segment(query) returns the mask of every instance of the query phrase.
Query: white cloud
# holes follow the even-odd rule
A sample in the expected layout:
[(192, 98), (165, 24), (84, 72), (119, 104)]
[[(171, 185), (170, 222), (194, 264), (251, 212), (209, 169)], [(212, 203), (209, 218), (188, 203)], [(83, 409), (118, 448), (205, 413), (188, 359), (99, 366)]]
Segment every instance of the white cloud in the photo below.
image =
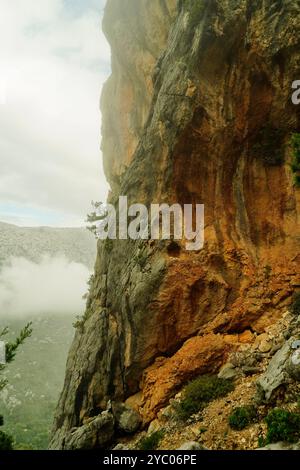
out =
[(102, 84), (109, 74), (109, 48), (101, 31), (101, 17), (104, 1), (85, 2), (79, 14), (61, 0), (0, 0), (0, 84), (2, 106), (0, 103), (0, 156), (1, 168), (0, 199), (2, 203), (32, 206), (34, 210), (57, 211), (57, 223), (63, 212), (65, 225), (81, 224), (86, 213), (91, 199), (105, 199), (107, 187), (102, 169), (100, 150), (100, 122), (99, 99)]
[(45, 256), (40, 263), (35, 263), (23, 258), (12, 258), (10, 262), (0, 271), (0, 320), (3, 314), (5, 318), (14, 317), (25, 317), (46, 314), (68, 314), (72, 315), (81, 314), (84, 310), (85, 302), (82, 298), (89, 275), (88, 268), (82, 264), (68, 261), (65, 257), (53, 257)]

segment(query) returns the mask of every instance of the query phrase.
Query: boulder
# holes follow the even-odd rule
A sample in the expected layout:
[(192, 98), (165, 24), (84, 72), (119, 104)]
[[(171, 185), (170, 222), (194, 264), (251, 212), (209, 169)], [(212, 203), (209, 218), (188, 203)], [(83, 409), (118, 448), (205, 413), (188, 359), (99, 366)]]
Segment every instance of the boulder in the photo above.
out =
[(88, 450), (96, 448), (104, 448), (108, 444), (109, 444), (114, 434), (114, 419), (112, 414), (106, 411), (104, 411), (98, 416), (92, 419), (81, 427), (73, 428), (66, 436), (64, 446), (64, 450)]
[(300, 381), (300, 349), (295, 349), (297, 350), (293, 350), (291, 354), (287, 363), (287, 368), (286, 368), (288, 373), (294, 380), (299, 381)]
[(283, 346), (272, 358), (266, 371), (259, 379), (257, 382), (257, 399), (264, 401), (269, 401), (271, 397), (273, 392), (281, 385), (287, 382), (289, 378), (287, 371), (287, 364), (289, 360), (291, 352), (291, 347), (293, 340), (289, 339)]
[(119, 443), (111, 450), (116, 451), (122, 451), (129, 450), (129, 449), (125, 444)]
[(193, 441), (188, 441), (181, 445), (177, 450), (193, 451), (194, 450), (207, 450), (204, 446), (197, 442)]
[(261, 448), (255, 449), (257, 450), (261, 450), (274, 451), (279, 450), (277, 451), (294, 450), (300, 450), (300, 442), (294, 444), (285, 442), (276, 442), (278, 443), (273, 443)]
[(138, 412), (123, 403), (114, 403), (112, 406), (113, 413), (116, 423), (118, 429), (123, 432), (130, 434), (134, 433), (138, 430), (140, 426), (142, 421), (141, 417)]
[(226, 363), (220, 370), (218, 374), (218, 377), (221, 379), (232, 379), (236, 378), (240, 374), (239, 370), (235, 368), (235, 366), (231, 363)]
[(160, 423), (158, 419), (154, 419), (149, 425), (147, 432), (147, 434), (151, 435), (152, 434), (155, 432), (159, 431), (161, 428), (161, 427)]

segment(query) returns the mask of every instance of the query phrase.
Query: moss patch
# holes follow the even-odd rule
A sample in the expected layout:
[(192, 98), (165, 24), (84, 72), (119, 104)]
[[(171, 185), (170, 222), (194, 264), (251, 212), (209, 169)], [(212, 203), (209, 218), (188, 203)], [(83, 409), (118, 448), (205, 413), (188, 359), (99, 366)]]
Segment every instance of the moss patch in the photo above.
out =
[(138, 443), (138, 449), (141, 450), (156, 450), (160, 442), (164, 436), (164, 431), (162, 430), (158, 430), (142, 438)]

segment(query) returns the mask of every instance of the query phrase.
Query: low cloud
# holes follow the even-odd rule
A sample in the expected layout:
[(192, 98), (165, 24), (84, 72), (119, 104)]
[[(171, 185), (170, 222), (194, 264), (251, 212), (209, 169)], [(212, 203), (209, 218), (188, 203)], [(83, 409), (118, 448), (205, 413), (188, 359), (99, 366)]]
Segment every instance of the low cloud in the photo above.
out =
[[(1, 176), (0, 197), (2, 204), (14, 204), (18, 209), (19, 216), (31, 209), (37, 225), (48, 223), (43, 216), (34, 216), (37, 211), (57, 214), (51, 225), (81, 225), (92, 199), (105, 200), (108, 188), (102, 169), (100, 149), (100, 134), (101, 118), (99, 108), (99, 99), (102, 85), (110, 73), (110, 49), (101, 31), (101, 21), (105, 0), (25, 0), (14, 0), (1, 3), (0, 27), (0, 138)], [(0, 214), (3, 220), (13, 221), (5, 213)], [(22, 225), (28, 222), (25, 216)]]
[(39, 263), (35, 263), (24, 258), (12, 258), (9, 263), (4, 266), (0, 273), (0, 320), (10, 317), (30, 317), (43, 314), (67, 314), (74, 315), (83, 313), (85, 302), (82, 298), (87, 289), (87, 282), (90, 273), (87, 267), (82, 264), (68, 261), (64, 256), (54, 257), (44, 256)]

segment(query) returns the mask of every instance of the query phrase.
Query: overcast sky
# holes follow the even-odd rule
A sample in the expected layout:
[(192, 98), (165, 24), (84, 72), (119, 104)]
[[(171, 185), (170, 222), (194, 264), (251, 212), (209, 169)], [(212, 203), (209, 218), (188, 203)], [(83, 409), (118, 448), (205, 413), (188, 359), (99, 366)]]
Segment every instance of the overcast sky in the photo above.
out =
[(0, 0), (0, 220), (21, 225), (37, 225), (70, 226), (84, 225), (84, 218), (90, 208), (90, 200), (104, 200), (107, 192), (107, 184), (103, 175), (100, 149), (100, 134), (101, 118), (99, 108), (99, 100), (102, 84), (110, 74), (110, 50), (101, 31), (101, 18), (106, 0)]

